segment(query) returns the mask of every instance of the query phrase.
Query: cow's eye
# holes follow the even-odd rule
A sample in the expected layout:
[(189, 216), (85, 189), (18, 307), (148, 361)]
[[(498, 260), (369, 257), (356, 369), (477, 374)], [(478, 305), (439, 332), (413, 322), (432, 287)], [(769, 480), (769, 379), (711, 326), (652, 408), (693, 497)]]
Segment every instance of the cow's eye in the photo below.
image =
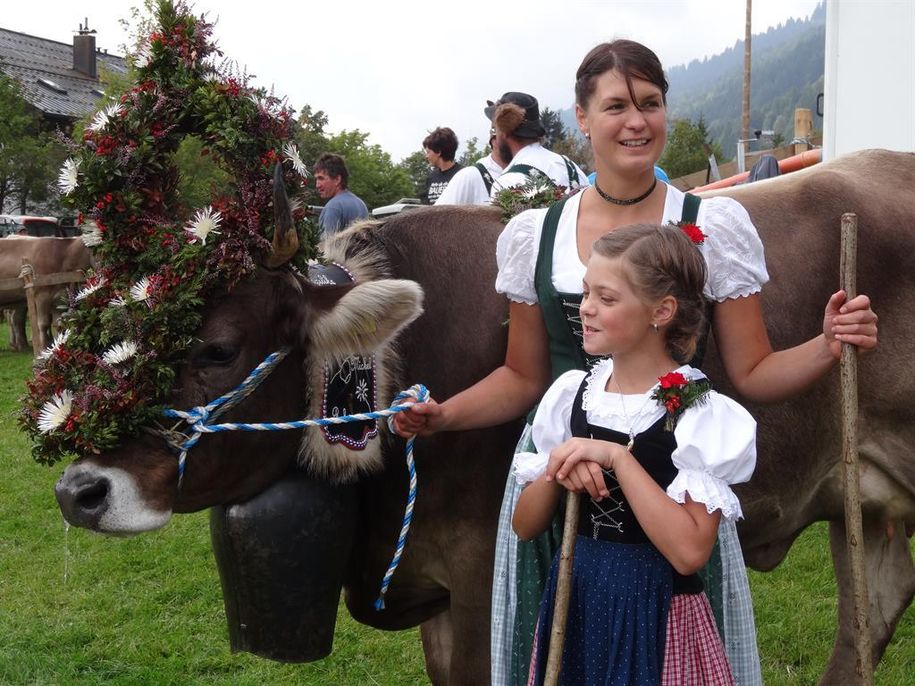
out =
[(236, 345), (227, 343), (214, 343), (206, 345), (193, 355), (192, 364), (199, 367), (215, 365), (225, 365), (230, 363), (235, 360), (239, 353), (240, 347)]

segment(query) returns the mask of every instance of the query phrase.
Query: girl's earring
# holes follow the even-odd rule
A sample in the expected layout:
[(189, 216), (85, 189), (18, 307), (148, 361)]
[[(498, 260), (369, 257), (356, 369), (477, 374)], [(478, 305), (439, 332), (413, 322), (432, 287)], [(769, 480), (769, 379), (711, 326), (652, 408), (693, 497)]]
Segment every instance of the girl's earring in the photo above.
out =
[(655, 332), (658, 332), (659, 328), (657, 323), (652, 323), (651, 325), (652, 327)]
[(590, 132), (586, 131), (584, 134), (585, 138), (589, 140), (590, 140), (591, 136)]

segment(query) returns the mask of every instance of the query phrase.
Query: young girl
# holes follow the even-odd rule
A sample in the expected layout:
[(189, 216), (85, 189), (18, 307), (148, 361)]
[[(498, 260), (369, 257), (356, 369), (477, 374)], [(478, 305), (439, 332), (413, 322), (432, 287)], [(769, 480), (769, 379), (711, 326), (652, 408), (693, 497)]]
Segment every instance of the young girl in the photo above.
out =
[[(589, 372), (571, 371), (559, 377), (546, 393), (533, 422), (533, 440), (539, 452), (518, 455), (515, 474), (519, 482), (530, 482), (521, 493), (512, 521), (517, 536), (528, 540), (548, 528), (565, 489), (594, 494), (594, 498), (583, 496), (574, 560), (572, 589), (560, 681), (564, 684), (650, 685), (655, 684), (734, 684), (730, 668), (697, 572), (711, 555), (720, 518), (740, 518), (742, 509), (729, 485), (749, 480), (755, 465), (755, 422), (739, 404), (710, 390), (703, 373), (682, 363), (692, 357), (704, 316), (705, 263), (692, 238), (674, 226), (635, 225), (610, 232), (596, 242), (585, 273), (581, 315), (586, 353), (613, 358), (597, 362)], [(551, 626), (559, 555), (555, 557), (541, 606), (528, 683), (543, 683)]]

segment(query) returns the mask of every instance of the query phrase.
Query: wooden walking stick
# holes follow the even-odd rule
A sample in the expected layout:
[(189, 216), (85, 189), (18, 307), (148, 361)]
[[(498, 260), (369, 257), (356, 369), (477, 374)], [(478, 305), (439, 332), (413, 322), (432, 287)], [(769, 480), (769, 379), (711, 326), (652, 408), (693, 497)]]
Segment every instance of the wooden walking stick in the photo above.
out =
[[(854, 596), (854, 614), (856, 661), (856, 671), (860, 679), (859, 683), (868, 686), (873, 685), (873, 671), (869, 622), (869, 599), (864, 569), (862, 513), (861, 509), (857, 431), (858, 404), (857, 389), (857, 353), (855, 345), (844, 343), (841, 348), (840, 373), (842, 396), (842, 430), (844, 505), (846, 533)], [(857, 216), (846, 212), (841, 219), (841, 288), (846, 291), (848, 300), (855, 297), (856, 289)]]
[(581, 494), (569, 491), (567, 495), (563, 534), (553, 611), (552, 628), (549, 640), (549, 649), (545, 675), (544, 686), (557, 686), (560, 674), (570, 596), (572, 568), (574, 556), (575, 541), (577, 534)]

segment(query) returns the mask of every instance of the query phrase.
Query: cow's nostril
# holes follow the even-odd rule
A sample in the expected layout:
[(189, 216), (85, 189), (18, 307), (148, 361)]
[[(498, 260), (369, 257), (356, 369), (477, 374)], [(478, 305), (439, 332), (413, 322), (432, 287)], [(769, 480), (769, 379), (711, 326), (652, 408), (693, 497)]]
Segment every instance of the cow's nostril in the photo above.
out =
[(109, 490), (108, 481), (103, 479), (82, 488), (76, 495), (75, 502), (78, 509), (88, 512), (93, 512), (104, 505), (108, 495)]
[(108, 500), (111, 495), (111, 483), (109, 479), (104, 477), (88, 477), (84, 474), (64, 472), (55, 489), (55, 493), (62, 513), (67, 522), (73, 525), (92, 529), (106, 511), (109, 505)]

